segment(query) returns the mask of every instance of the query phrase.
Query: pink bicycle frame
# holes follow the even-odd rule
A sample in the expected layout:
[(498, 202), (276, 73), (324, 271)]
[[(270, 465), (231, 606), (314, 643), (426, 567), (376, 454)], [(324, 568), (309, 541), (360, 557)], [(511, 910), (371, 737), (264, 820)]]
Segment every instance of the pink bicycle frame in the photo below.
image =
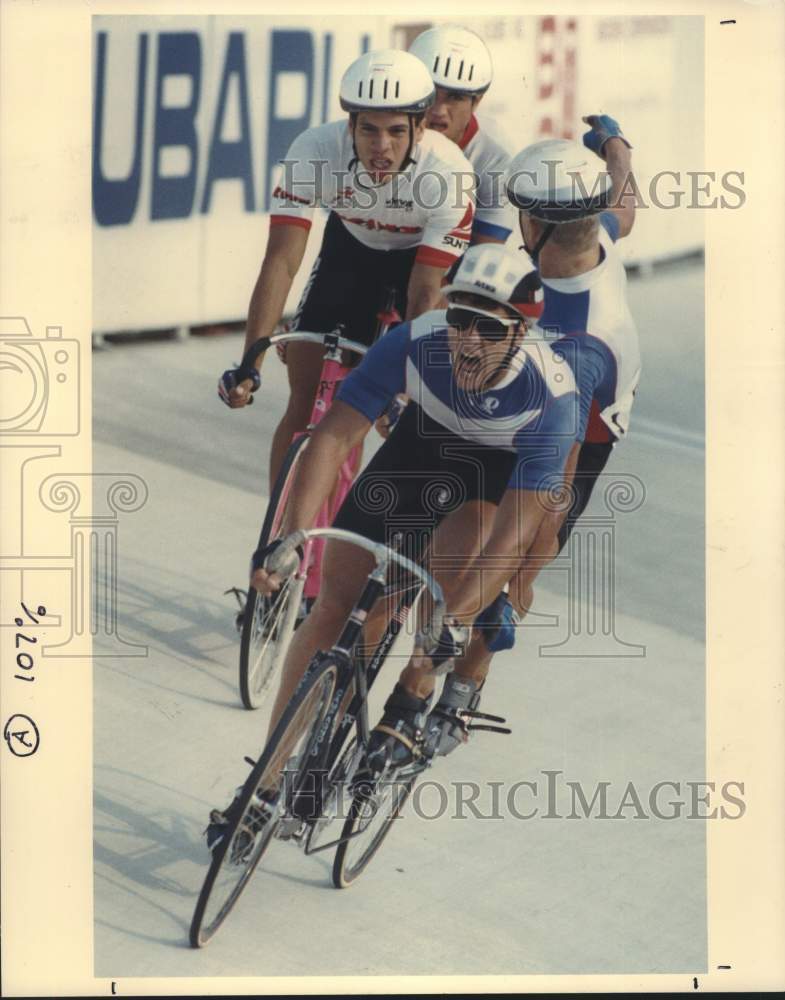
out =
[[(296, 434), (295, 439), (311, 432), (319, 423), (331, 406), (338, 388), (351, 369), (329, 356), (324, 362), (320, 378), (320, 383), (307, 431)], [(318, 528), (330, 527), (342, 503), (350, 491), (361, 453), (361, 446), (355, 446), (339, 469), (336, 484), (331, 497), (322, 505), (313, 527)], [(305, 572), (304, 598), (315, 598), (319, 591), (321, 570), (325, 539), (320, 537), (309, 539), (306, 543), (301, 572)]]

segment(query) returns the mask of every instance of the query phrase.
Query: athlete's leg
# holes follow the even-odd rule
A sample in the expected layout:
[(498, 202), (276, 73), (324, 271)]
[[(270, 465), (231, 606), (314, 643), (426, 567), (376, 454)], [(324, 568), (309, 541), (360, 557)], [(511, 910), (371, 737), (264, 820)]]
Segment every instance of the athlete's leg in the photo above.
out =
[[(572, 499), (570, 506), (548, 512), (544, 518), (533, 543), (509, 585), (509, 600), (520, 618), (526, 617), (533, 602), (533, 584), (539, 574), (561, 551), (572, 529), (587, 505), (597, 477), (606, 463), (613, 445), (581, 445), (576, 442), (566, 462), (564, 478)], [(460, 666), (460, 670), (471, 671), (471, 676), (487, 674), (493, 655), (483, 638), (479, 637), (475, 628), (465, 661)]]
[(320, 592), (309, 614), (292, 636), (284, 664), (279, 688), (273, 708), (270, 726), (274, 726), (292, 695), (301, 677), (317, 650), (328, 651), (338, 638), (352, 608), (359, 597), (367, 577), (373, 565), (373, 557), (356, 546), (331, 539), (326, 545), (322, 565), (322, 578)]
[[(559, 530), (567, 515), (567, 508), (562, 510), (550, 511), (545, 515), (534, 541), (522, 563), (521, 568), (511, 579), (509, 589), (509, 599), (517, 613), (522, 617), (527, 614), (533, 600), (533, 582), (542, 568), (555, 558), (559, 550)], [(454, 673), (459, 677), (474, 681), (478, 688), (482, 686), (487, 676), (494, 653), (489, 648), (485, 629), (474, 628), (464, 656), (456, 662)], [(571, 485), (577, 464), (579, 448), (577, 442), (565, 463), (565, 484)]]
[[(446, 594), (460, 590), (465, 577), (466, 567), (480, 550), (484, 542), (489, 536), (498, 505), (487, 501), (472, 500), (446, 516), (433, 533), (429, 555), (430, 570)], [(401, 673), (400, 683), (409, 694), (421, 698), (428, 697), (434, 689), (435, 677), (421, 668), (413, 657)], [(477, 668), (470, 656), (474, 639), (467, 649), (467, 654), (456, 663), (456, 672), (465, 677), (485, 676), (481, 666)]]

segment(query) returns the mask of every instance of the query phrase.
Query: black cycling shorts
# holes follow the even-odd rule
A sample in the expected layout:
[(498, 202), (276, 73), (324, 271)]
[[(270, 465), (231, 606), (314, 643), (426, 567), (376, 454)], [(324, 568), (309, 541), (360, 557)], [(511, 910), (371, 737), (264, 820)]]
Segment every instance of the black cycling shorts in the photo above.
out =
[(576, 522), (586, 508), (598, 477), (603, 470), (610, 456), (615, 442), (599, 443), (584, 442), (580, 446), (573, 484), (573, 500), (567, 517), (563, 523), (558, 535), (559, 545), (558, 552), (562, 550), (574, 528)]
[(416, 404), (410, 402), (390, 435), (358, 478), (335, 518), (334, 526), (358, 533), (371, 540), (391, 545), (417, 561), (421, 559), (432, 532), (445, 516), (472, 500), (481, 500), (498, 505), (504, 495), (517, 460), (516, 453), (466, 441), (427, 416)]
[(406, 312), (408, 282), (418, 247), (401, 250), (377, 250), (369, 248), (353, 237), (335, 213), (330, 213), (325, 229), (319, 256), (316, 260), (290, 329), (317, 332), (330, 332), (339, 323), (345, 324), (345, 337), (367, 345), (373, 343), (379, 327), (378, 314), (392, 303), (403, 318)]

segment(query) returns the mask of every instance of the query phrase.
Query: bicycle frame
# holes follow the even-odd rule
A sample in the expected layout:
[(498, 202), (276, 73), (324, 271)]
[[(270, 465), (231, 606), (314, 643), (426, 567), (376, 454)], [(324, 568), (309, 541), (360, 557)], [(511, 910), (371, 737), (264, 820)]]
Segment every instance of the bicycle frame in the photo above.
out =
[[(307, 431), (296, 434), (295, 438), (311, 433), (329, 409), (341, 383), (351, 370), (340, 360), (340, 349), (337, 345), (328, 349), (321, 372), (319, 385)], [(330, 527), (340, 507), (351, 489), (362, 453), (362, 446), (356, 445), (339, 468), (335, 487), (329, 499), (322, 505), (314, 524), (315, 529)], [(306, 599), (315, 598), (319, 592), (321, 569), (325, 541), (316, 537), (309, 542), (309, 549), (305, 559), (305, 580), (303, 595)]]
[[(341, 349), (350, 350), (363, 356), (369, 348), (341, 337), (343, 325), (338, 324), (332, 334), (311, 334), (300, 330), (270, 338), (272, 343), (284, 343), (290, 340), (317, 342), (322, 339), (327, 348), (316, 397), (307, 429), (294, 435), (293, 440), (311, 433), (329, 409), (340, 384), (352, 369), (341, 362)], [(327, 502), (321, 507), (313, 528), (329, 528), (342, 504), (351, 489), (359, 464), (362, 452), (362, 445), (354, 447), (339, 469), (335, 488)], [(324, 545), (324, 539), (313, 539), (304, 555), (304, 582), (302, 596), (313, 600), (319, 592)], [(377, 328), (373, 340), (374, 344), (392, 325), (403, 321), (395, 306), (397, 294), (394, 288), (386, 288), (384, 306), (377, 315)]]
[[(275, 335), (269, 338), (267, 346), (291, 342), (322, 343), (325, 347), (325, 354), (318, 387), (307, 429), (293, 435), (292, 441), (309, 436), (327, 413), (342, 382), (352, 369), (342, 361), (342, 351), (348, 351), (363, 356), (369, 348), (361, 344), (342, 337), (340, 325), (331, 333), (316, 333), (300, 331)], [(335, 487), (329, 499), (322, 505), (314, 524), (315, 529), (329, 527), (352, 486), (362, 449), (358, 444), (339, 468)], [(296, 575), (297, 585), (302, 587), (301, 596), (307, 599), (315, 598), (319, 591), (324, 542), (322, 538), (309, 538), (306, 543), (300, 572)]]
[[(359, 748), (367, 747), (370, 737), (367, 701), (368, 692), (405, 620), (406, 616), (419, 595), (427, 587), (435, 599), (431, 619), (431, 637), (434, 641), (441, 632), (445, 610), (442, 591), (437, 582), (423, 568), (385, 546), (341, 529), (321, 528), (308, 531), (298, 531), (284, 540), (281, 553), (286, 546), (293, 551), (297, 546), (317, 537), (345, 540), (365, 549), (374, 556), (376, 563), (338, 638), (329, 653), (323, 655), (332, 657), (341, 663), (341, 684), (333, 694), (331, 707), (324, 721), (320, 736), (309, 752), (315, 763), (309, 769), (314, 779), (319, 773), (326, 774), (335, 762), (352, 727), (356, 728)], [(371, 610), (386, 588), (388, 567), (392, 561), (416, 576), (416, 582), (407, 588), (373, 655), (367, 664), (352, 653)], [(335, 721), (352, 682), (354, 686), (354, 694), (346, 712), (340, 722)], [(308, 851), (314, 853), (335, 845), (335, 841)], [(326, 746), (325, 741), (335, 727), (335, 731)]]

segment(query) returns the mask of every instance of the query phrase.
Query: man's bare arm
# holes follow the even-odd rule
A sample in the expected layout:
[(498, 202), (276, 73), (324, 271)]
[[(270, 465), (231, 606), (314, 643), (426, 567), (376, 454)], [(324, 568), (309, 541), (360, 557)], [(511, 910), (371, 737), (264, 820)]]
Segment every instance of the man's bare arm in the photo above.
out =
[[(244, 352), (258, 340), (273, 333), (282, 316), (291, 286), (301, 264), (307, 243), (308, 230), (302, 226), (282, 224), (270, 227), (269, 238), (265, 254), (250, 302), (246, 327)], [(251, 397), (252, 382), (247, 378), (228, 392), (230, 408), (243, 408)], [(260, 369), (264, 355), (256, 364)]]
[[(328, 498), (335, 484), (336, 471), (347, 457), (352, 448), (363, 440), (372, 425), (359, 411), (337, 399), (314, 431), (297, 469), (291, 488), (291, 499), (286, 511), (281, 533), (287, 535), (296, 530), (311, 528), (323, 502)], [(268, 573), (263, 567), (253, 572), (251, 582), (260, 593), (269, 594), (278, 589), (283, 580), (275, 573)]]
[(284, 519), (283, 532), (287, 534), (293, 531), (310, 527), (323, 503), (329, 496), (335, 484), (336, 471), (348, 456), (352, 448), (363, 440), (372, 425), (358, 410), (339, 400), (335, 400), (330, 409), (314, 431), (300, 463), (292, 489), (292, 497)]
[(416, 262), (412, 269), (408, 285), (406, 320), (410, 320), (430, 310), (444, 307), (445, 301), (441, 292), (441, 286), (444, 275), (444, 268)]
[(619, 220), (619, 238), (623, 238), (631, 232), (635, 220), (637, 189), (631, 169), (631, 150), (621, 138), (611, 137), (603, 145), (602, 151), (612, 183), (612, 205), (610, 209)]
[(308, 238), (308, 231), (304, 226), (280, 224), (271, 227), (265, 256), (251, 298), (247, 320), (245, 350), (261, 337), (271, 335), (282, 315), (292, 283), (301, 265)]

